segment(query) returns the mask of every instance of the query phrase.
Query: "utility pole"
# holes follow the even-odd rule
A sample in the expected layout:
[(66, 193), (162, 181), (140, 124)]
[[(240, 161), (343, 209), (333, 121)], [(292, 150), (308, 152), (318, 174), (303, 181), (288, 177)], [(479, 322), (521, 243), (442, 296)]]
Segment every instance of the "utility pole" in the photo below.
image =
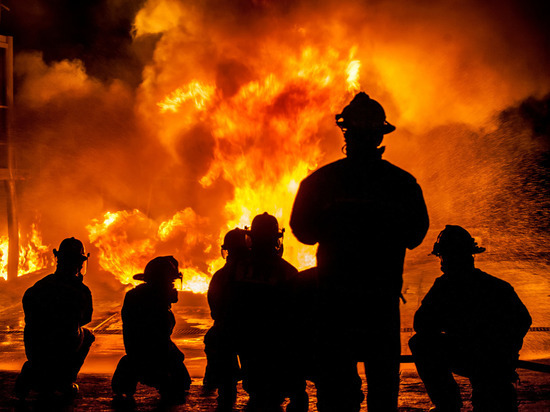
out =
[[(9, 36), (0, 35), (0, 180), (4, 181), (7, 203), (7, 217), (9, 244), (8, 249), (8, 265), (7, 276), (8, 280), (16, 279), (18, 274), (19, 252), (19, 238), (17, 206), (15, 152), (13, 144), (11, 132), (13, 113), (13, 38)], [(10, 10), (0, 1), (0, 19), (2, 10)]]

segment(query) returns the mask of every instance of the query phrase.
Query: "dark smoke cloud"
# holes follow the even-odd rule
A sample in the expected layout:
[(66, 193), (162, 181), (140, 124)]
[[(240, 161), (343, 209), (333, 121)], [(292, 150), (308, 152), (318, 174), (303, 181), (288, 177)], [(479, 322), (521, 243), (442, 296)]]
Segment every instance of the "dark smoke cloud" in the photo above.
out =
[(122, 79), (137, 87), (143, 65), (149, 57), (154, 45), (150, 38), (135, 44), (131, 35), (134, 16), (143, 4), (145, 0), (84, 0), (80, 1), (60, 0), (29, 0), (27, 1), (4, 1), (11, 11), (3, 11), (1, 28), (2, 33), (14, 36), (15, 51), (30, 50), (42, 51), (45, 62), (79, 59), (83, 62), (89, 74), (104, 80), (116, 78)]

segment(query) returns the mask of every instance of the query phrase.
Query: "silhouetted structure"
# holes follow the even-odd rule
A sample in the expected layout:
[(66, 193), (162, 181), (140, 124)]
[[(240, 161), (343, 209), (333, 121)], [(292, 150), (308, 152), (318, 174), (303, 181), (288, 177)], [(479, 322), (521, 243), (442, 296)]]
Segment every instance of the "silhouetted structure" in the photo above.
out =
[(27, 359), (17, 379), (15, 390), (18, 398), (24, 399), (32, 388), (42, 396), (49, 396), (58, 393), (64, 396), (74, 396), (78, 390), (76, 383), (77, 375), (85, 359), (94, 340), (93, 334), (87, 329), (82, 327), (91, 321), (93, 309), (91, 292), (87, 286), (83, 284), (83, 276), (81, 272), (84, 262), (89, 258), (84, 252), (83, 243), (73, 237), (62, 240), (58, 250), (54, 249), (54, 254), (57, 259), (57, 267), (55, 273), (48, 275), (26, 291), (23, 297), (23, 307), (25, 314), (24, 342)]
[(115, 397), (133, 397), (138, 382), (157, 388), (161, 394), (161, 398), (170, 402), (180, 403), (184, 401), (191, 382), (190, 376), (183, 362), (185, 357), (170, 338), (175, 325), (175, 318), (170, 306), (179, 300), (177, 291), (174, 287), (174, 281), (181, 278), (177, 260), (171, 256), (161, 256), (153, 259), (146, 265), (144, 273), (135, 275), (134, 279), (143, 280), (144, 283), (127, 292), (121, 312), (123, 324), (123, 335), (126, 354), (119, 362), (112, 379), (112, 387)]
[(264, 411), (278, 408), (287, 396), (291, 399), (286, 411), (306, 411), (308, 407), (308, 398), (305, 389), (305, 378), (299, 374), (295, 361), (295, 346), (299, 343), (288, 331), (293, 321), (293, 283), (299, 271), (281, 257), (282, 251), (281, 234), (276, 217), (264, 213), (254, 218), (250, 229), (251, 250), (249, 258), (239, 260), (236, 266), (233, 281), (228, 292), (230, 301), (227, 316), (235, 337), (236, 348), (241, 362), (244, 388), (250, 396), (249, 411)]
[(232, 327), (228, 318), (230, 311), (230, 297), (227, 292), (231, 287), (231, 283), (234, 278), (236, 266), (238, 262), (249, 257), (250, 251), (246, 243), (246, 230), (235, 228), (225, 235), (222, 247), (222, 255), (226, 260), (226, 264), (212, 276), (207, 295), (211, 314), (214, 324), (206, 334), (204, 340), (207, 359), (204, 381), (204, 387), (218, 390), (218, 404), (221, 408), (225, 408), (230, 410), (236, 399), (236, 386), (240, 378), (240, 368), (235, 347)]
[[(379, 148), (385, 134), (395, 131), (395, 127), (388, 123), (382, 106), (362, 92), (357, 94), (351, 102), (335, 120), (344, 133), (346, 157), (321, 168), (302, 181), (296, 197), (290, 223), (293, 232), (301, 242), (312, 245), (318, 243), (317, 260), (320, 291), (320, 314), (322, 320), (318, 338), (323, 361), (317, 379), (318, 406), (320, 411), (358, 411), (364, 397), (361, 391), (361, 381), (357, 373), (357, 361), (365, 361), (368, 386), (368, 411), (396, 412), (399, 380), (400, 331), (399, 300), (401, 292), (403, 265), (406, 249), (413, 249), (422, 242), (428, 227), (428, 217), (421, 189), (413, 176), (381, 158), (385, 147)], [(332, 328), (336, 328), (341, 332), (334, 334)]]
[(469, 378), (472, 386), (472, 401), (475, 412), (495, 411), (505, 412), (518, 410), (515, 389), (512, 383), (517, 380), (516, 367), (524, 337), (532, 323), (530, 315), (510, 284), (475, 268), (473, 255), (485, 251), (475, 241), (466, 230), (459, 226), (447, 225), (438, 238), (432, 253), (440, 258), (443, 275), (437, 279), (423, 300), (422, 304), (415, 315), (414, 326), (416, 333), (409, 343), (419, 374), (437, 411), (459, 411), (462, 404), (458, 386), (452, 376), (453, 372)]

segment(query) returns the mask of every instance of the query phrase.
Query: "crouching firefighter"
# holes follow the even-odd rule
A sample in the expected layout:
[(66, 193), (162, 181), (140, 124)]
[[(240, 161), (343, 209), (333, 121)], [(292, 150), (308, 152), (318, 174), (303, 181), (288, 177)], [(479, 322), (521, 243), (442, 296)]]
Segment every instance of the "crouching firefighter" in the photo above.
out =
[(83, 267), (89, 256), (85, 251), (81, 241), (72, 237), (62, 240), (58, 250), (53, 250), (57, 263), (56, 271), (35, 283), (23, 296), (23, 307), (25, 316), (24, 342), (27, 359), (16, 381), (15, 390), (17, 398), (23, 400), (32, 388), (42, 396), (60, 395), (72, 398), (79, 391), (76, 382), (77, 376), (95, 338), (90, 330), (82, 327), (91, 321), (93, 309), (91, 291), (83, 282)]
[(518, 410), (516, 392), (513, 384), (517, 379), (516, 367), (524, 337), (531, 324), (531, 316), (511, 285), (476, 268), (473, 255), (484, 252), (485, 248), (479, 246), (466, 230), (459, 226), (447, 225), (437, 238), (432, 253), (440, 258), (443, 275), (437, 279), (423, 300), (414, 318), (415, 335), (410, 339), (409, 343), (418, 372), (434, 405), (433, 411), (444, 412), (459, 412), (462, 404), (458, 386), (453, 377), (453, 373), (468, 377), (472, 386), (472, 403), (474, 412), (514, 412)]
[(190, 386), (191, 380), (184, 362), (184, 355), (170, 338), (175, 325), (175, 318), (170, 306), (179, 299), (173, 283), (182, 276), (178, 268), (178, 262), (173, 256), (161, 256), (153, 259), (147, 264), (143, 273), (135, 275), (134, 279), (146, 282), (127, 292), (121, 313), (123, 324), (123, 337), (126, 354), (119, 362), (112, 379), (112, 387), (115, 398), (133, 398), (138, 382), (154, 387), (159, 390), (162, 400), (174, 403), (183, 403)]

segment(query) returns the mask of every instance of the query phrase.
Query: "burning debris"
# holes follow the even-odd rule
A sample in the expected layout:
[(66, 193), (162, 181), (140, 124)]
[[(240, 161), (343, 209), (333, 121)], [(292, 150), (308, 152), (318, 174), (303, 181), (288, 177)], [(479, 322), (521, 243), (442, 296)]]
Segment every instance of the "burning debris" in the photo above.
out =
[[(18, 276), (22, 276), (26, 274), (32, 273), (42, 269), (50, 268), (54, 266), (53, 258), (50, 247), (42, 244), (42, 238), (40, 233), (35, 224), (32, 224), (29, 233), (24, 237), (20, 231), (19, 236), (20, 241), (19, 250)], [(9, 240), (7, 236), (0, 236), (0, 278), (7, 279), (8, 267), (8, 246)]]

